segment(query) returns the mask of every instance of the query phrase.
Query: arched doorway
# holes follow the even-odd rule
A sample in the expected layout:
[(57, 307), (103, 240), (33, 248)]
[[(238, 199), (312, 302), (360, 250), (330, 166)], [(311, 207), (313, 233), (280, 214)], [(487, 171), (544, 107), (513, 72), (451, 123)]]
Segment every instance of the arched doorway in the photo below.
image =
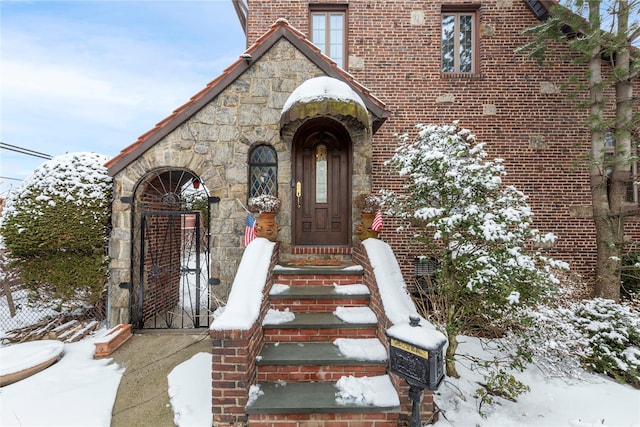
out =
[(308, 121), (299, 128), (293, 139), (293, 176), (296, 187), (292, 193), (293, 219), (293, 246), (321, 245), (336, 246), (346, 246), (351, 244), (351, 141), (348, 133), (340, 123), (330, 118), (316, 118)]
[(132, 324), (139, 329), (196, 328), (208, 326), (210, 322), (209, 261), (209, 212), (208, 193), (197, 176), (191, 172), (183, 169), (160, 169), (147, 174), (140, 182), (135, 190), (133, 215), (134, 227), (132, 271), (133, 280), (130, 304)]

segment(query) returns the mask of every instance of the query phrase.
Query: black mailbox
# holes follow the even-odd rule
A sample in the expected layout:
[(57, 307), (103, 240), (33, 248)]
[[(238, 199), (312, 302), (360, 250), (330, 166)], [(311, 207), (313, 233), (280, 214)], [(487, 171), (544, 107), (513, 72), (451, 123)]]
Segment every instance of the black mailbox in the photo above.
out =
[(424, 340), (430, 345), (417, 345), (416, 342), (421, 340), (408, 340), (401, 337), (411, 336), (415, 338), (426, 332), (423, 328), (419, 328), (420, 318), (411, 315), (409, 331), (406, 326), (397, 328), (394, 326), (387, 331), (389, 346), (389, 371), (405, 379), (410, 387), (409, 396), (413, 402), (412, 418), (411, 427), (420, 427), (419, 401), (420, 402), (423, 389), (436, 390), (444, 379), (444, 361), (443, 352), (446, 341), (445, 336), (436, 331), (430, 331), (433, 335)]
[(431, 390), (436, 390), (444, 378), (444, 360), (443, 355), (444, 341), (437, 348), (423, 348), (391, 336), (388, 336), (389, 340), (389, 370), (407, 380), (410, 384)]

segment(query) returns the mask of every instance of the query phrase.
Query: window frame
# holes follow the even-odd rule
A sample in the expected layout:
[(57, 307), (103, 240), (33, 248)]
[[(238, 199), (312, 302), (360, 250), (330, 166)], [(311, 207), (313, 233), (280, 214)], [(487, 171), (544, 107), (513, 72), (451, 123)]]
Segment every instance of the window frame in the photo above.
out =
[[(480, 5), (442, 5), (440, 15), (440, 73), (445, 76), (471, 76), (480, 74), (479, 66), (480, 38), (479, 12)], [(460, 71), (460, 63), (459, 59), (460, 55), (459, 42), (459, 16), (472, 16), (471, 22), (472, 24), (471, 33), (471, 71)], [(454, 46), (454, 71), (443, 71), (443, 54), (444, 47), (442, 33), (442, 26), (443, 16), (455, 15)]]
[[(629, 169), (630, 180), (627, 184), (626, 194), (624, 204), (632, 206), (638, 206), (640, 199), (638, 185), (635, 184), (638, 176), (638, 161), (637, 159), (631, 163)], [(604, 141), (604, 149), (603, 151), (605, 163), (608, 161), (605, 159), (614, 158), (616, 141), (614, 130), (605, 132)], [(612, 171), (605, 165), (605, 173), (607, 177), (607, 186), (609, 182), (608, 178)], [(637, 149), (631, 148), (635, 151), (630, 154), (635, 157), (637, 154)], [(632, 138), (631, 147), (637, 147), (637, 145)]]
[[(273, 167), (275, 171), (273, 181), (275, 194), (270, 194), (278, 198), (278, 154), (276, 149), (272, 145), (265, 143), (255, 144), (249, 151), (247, 162), (248, 166), (247, 173), (248, 171), (247, 190), (248, 199), (263, 194), (268, 194), (263, 192), (259, 194), (253, 194), (253, 189), (254, 187), (252, 179), (252, 175), (253, 168), (264, 168)], [(267, 148), (271, 151), (275, 160), (274, 162), (253, 162), (252, 159), (255, 152), (262, 148)]]
[[(348, 22), (348, 8), (346, 4), (313, 4), (309, 6), (309, 15), (308, 19), (309, 27), (309, 38), (311, 42), (315, 44), (313, 40), (313, 30), (314, 32), (313, 21), (314, 15), (324, 15), (325, 19), (325, 35), (325, 48), (324, 50), (318, 46), (323, 54), (335, 61), (338, 67), (344, 70), (347, 70), (348, 58), (348, 31), (349, 27)], [(335, 15), (337, 14), (341, 14), (343, 19), (342, 36), (342, 64), (338, 63), (330, 54), (330, 35), (331, 31), (330, 20), (331, 15)]]

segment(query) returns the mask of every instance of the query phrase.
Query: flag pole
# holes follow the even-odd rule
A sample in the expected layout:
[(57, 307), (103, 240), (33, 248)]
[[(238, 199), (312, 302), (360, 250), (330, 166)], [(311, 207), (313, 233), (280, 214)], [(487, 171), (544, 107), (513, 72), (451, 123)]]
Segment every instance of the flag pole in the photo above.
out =
[(243, 210), (249, 214), (252, 214), (242, 203), (238, 198), (235, 198), (235, 199), (240, 205), (243, 209)]

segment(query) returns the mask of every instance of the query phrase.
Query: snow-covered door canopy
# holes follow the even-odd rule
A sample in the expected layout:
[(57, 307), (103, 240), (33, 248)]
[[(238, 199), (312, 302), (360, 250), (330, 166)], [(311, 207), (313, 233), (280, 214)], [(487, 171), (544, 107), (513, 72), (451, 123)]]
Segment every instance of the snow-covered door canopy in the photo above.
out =
[(346, 83), (331, 77), (322, 76), (309, 79), (296, 88), (288, 98), (282, 110), (280, 121), (280, 129), (292, 121), (323, 116), (351, 116), (365, 128), (369, 128), (369, 116), (365, 105), (361, 97)]

